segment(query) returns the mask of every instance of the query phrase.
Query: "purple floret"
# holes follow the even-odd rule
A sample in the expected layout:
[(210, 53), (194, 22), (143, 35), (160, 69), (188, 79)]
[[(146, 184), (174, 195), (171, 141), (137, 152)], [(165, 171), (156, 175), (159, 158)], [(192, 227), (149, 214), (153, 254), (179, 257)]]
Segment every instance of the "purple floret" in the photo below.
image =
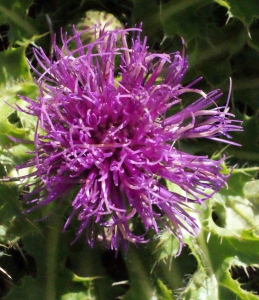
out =
[[(80, 38), (81, 34), (74, 29), (73, 37), (62, 36), (63, 47), (54, 46), (55, 60), (50, 60), (42, 49), (35, 49), (34, 54), (43, 71), (40, 72), (33, 68), (38, 77), (37, 82), (40, 94), (36, 101), (25, 97), (20, 97), (28, 102), (27, 110), (17, 109), (37, 117), (37, 123), (34, 142), (35, 146), (34, 157), (19, 168), (34, 166), (37, 171), (27, 176), (37, 178), (27, 199), (27, 203), (34, 203), (33, 208), (65, 200), (71, 190), (77, 189), (77, 193), (71, 204), (71, 213), (64, 227), (65, 230), (75, 216), (80, 222), (76, 238), (85, 230), (88, 242), (92, 246), (96, 239), (103, 241), (108, 248), (118, 250), (120, 245), (126, 250), (130, 242), (135, 244), (145, 242), (145, 234), (150, 230), (158, 233), (164, 228), (170, 229), (179, 240), (182, 247), (183, 229), (193, 235), (197, 234), (199, 228), (194, 217), (189, 214), (188, 203), (202, 204), (225, 185), (228, 176), (221, 173), (223, 159), (216, 161), (204, 156), (198, 156), (186, 153), (178, 149), (177, 142), (183, 139), (205, 138), (236, 145), (229, 140), (229, 131), (241, 131), (240, 122), (232, 120), (233, 115), (228, 112), (228, 100), (226, 106), (219, 107), (215, 104), (221, 94), (217, 89), (207, 94), (192, 87), (194, 83), (184, 87), (180, 84), (188, 66), (187, 58), (177, 52), (170, 55), (147, 52), (146, 38), (141, 40), (141, 29), (137, 28), (107, 31), (95, 28), (96, 38), (93, 43), (82, 45)], [(198, 100), (182, 109), (182, 95), (190, 92), (198, 94)], [(141, 218), (144, 230), (142, 235), (135, 234), (132, 219)], [(178, 187), (179, 193), (168, 190), (164, 184), (164, 180), (170, 181)], [(133, 32), (131, 46), (127, 46), (127, 35)], [(179, 108), (177, 113), (167, 116), (170, 108)]]

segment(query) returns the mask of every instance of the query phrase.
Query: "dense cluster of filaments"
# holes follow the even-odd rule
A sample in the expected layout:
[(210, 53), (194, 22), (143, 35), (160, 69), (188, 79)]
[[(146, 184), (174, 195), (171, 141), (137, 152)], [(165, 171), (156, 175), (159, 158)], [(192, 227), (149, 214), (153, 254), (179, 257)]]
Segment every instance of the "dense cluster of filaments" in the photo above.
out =
[[(85, 230), (89, 245), (93, 244), (96, 238), (101, 239), (112, 249), (118, 249), (120, 244), (126, 249), (129, 243), (145, 242), (145, 235), (148, 230), (159, 232), (164, 226), (172, 231), (182, 244), (183, 230), (195, 235), (199, 229), (195, 220), (188, 212), (188, 203), (202, 204), (225, 184), (226, 176), (221, 174), (221, 161), (214, 161), (205, 156), (196, 156), (183, 152), (176, 148), (176, 142), (182, 139), (195, 138), (203, 138), (230, 143), (228, 132), (240, 130), (239, 124), (232, 121), (227, 106), (217, 107), (214, 103), (221, 94), (217, 90), (206, 94), (190, 85), (183, 87), (181, 81), (188, 67), (187, 59), (177, 52), (170, 55), (153, 53), (148, 52), (145, 38), (141, 40), (141, 29), (136, 28), (108, 31), (91, 28), (96, 34), (95, 42), (85, 45), (81, 44), (80, 35), (74, 28), (74, 35), (70, 38), (63, 36), (61, 49), (56, 44), (54, 48), (55, 60), (50, 60), (41, 49), (35, 51), (35, 56), (43, 71), (34, 70), (38, 77), (37, 82), (41, 93), (36, 101), (22, 96), (28, 103), (27, 110), (18, 109), (37, 117), (34, 158), (19, 168), (35, 166), (36, 171), (28, 176), (37, 178), (35, 185), (28, 197), (27, 201), (33, 203), (35, 207), (46, 205), (56, 200), (64, 201), (71, 190), (75, 189), (77, 193), (71, 204), (71, 213), (64, 227), (66, 229), (74, 216), (80, 221), (77, 237)], [(182, 93), (196, 92), (198, 100), (168, 117), (168, 110), (174, 106), (181, 107)], [(143, 225), (142, 235), (135, 234), (132, 220), (141, 218)], [(164, 180), (172, 182), (179, 192), (169, 191), (164, 184)], [(133, 35), (130, 45), (127, 41), (128, 35)]]

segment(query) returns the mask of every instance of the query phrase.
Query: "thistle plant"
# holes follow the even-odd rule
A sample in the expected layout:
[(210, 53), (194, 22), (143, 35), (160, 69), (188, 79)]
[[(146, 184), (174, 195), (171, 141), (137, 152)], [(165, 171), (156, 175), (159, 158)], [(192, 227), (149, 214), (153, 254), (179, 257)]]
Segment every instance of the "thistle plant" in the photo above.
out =
[[(118, 250), (121, 245), (126, 251), (130, 243), (147, 243), (146, 233), (150, 230), (157, 233), (167, 227), (180, 241), (180, 251), (183, 244), (183, 236), (186, 231), (193, 235), (198, 233), (199, 227), (190, 207), (193, 203), (205, 206), (204, 202), (210, 198), (224, 186), (228, 177), (222, 170), (223, 157), (219, 160), (214, 160), (204, 155), (195, 155), (182, 151), (178, 143), (182, 140), (200, 138), (235, 145), (228, 132), (241, 131), (240, 124), (229, 111), (230, 94), (225, 105), (219, 106), (215, 103), (223, 95), (218, 89), (207, 93), (193, 87), (200, 78), (185, 86), (181, 84), (188, 67), (188, 58), (180, 53), (164, 54), (148, 52), (147, 37), (141, 38), (141, 28), (117, 29), (109, 31), (96, 27), (87, 29), (95, 33), (95, 40), (88, 44), (83, 44), (80, 37), (88, 31), (78, 32), (74, 27), (72, 38), (62, 33), (62, 46), (54, 45), (54, 57), (49, 59), (42, 49), (34, 49), (34, 54), (41, 71), (31, 66), (36, 75), (39, 94), (37, 100), (20, 96), (27, 104), (27, 110), (17, 106), (18, 110), (36, 117), (37, 122), (31, 159), (17, 168), (21, 169), (31, 167), (36, 169), (25, 178), (31, 178), (30, 191), (25, 200), (28, 204), (28, 212), (34, 209), (54, 202), (58, 205), (64, 201), (68, 201), (67, 196), (70, 191), (76, 190), (76, 194), (71, 203), (71, 212), (64, 226), (64, 231), (75, 217), (79, 223), (76, 240), (84, 231), (88, 242), (92, 247), (96, 240), (103, 242), (107, 248)], [(184, 102), (185, 93), (194, 93), (197, 99), (190, 104)], [(140, 218), (144, 227), (141, 233), (135, 231), (134, 220)], [(164, 181), (169, 181), (178, 187), (178, 192), (168, 190)]]

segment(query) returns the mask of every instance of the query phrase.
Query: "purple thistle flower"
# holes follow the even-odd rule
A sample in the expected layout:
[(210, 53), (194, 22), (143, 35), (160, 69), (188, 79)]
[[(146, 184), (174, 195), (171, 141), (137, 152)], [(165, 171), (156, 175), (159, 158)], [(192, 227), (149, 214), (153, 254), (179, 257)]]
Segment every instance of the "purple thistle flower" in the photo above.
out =
[[(224, 185), (228, 176), (221, 173), (223, 159), (215, 161), (205, 156), (196, 156), (183, 152), (176, 147), (176, 142), (182, 139), (204, 138), (234, 144), (229, 139), (228, 131), (240, 131), (239, 121), (230, 120), (234, 116), (228, 112), (228, 100), (226, 106), (219, 107), (214, 103), (222, 95), (217, 89), (207, 94), (192, 87), (195, 82), (184, 87), (180, 84), (188, 66), (187, 59), (177, 52), (170, 55), (147, 52), (146, 38), (141, 40), (141, 29), (136, 28), (107, 31), (96, 28), (88, 29), (96, 32), (95, 41), (84, 46), (79, 38), (81, 34), (74, 29), (74, 36), (68, 39), (66, 35), (62, 38), (63, 47), (54, 46), (55, 60), (50, 60), (41, 49), (34, 49), (35, 56), (42, 69), (42, 73), (32, 67), (37, 75), (40, 94), (36, 101), (25, 97), (20, 97), (28, 103), (27, 110), (18, 107), (19, 110), (37, 117), (34, 157), (18, 168), (34, 166), (37, 170), (27, 176), (37, 178), (26, 201), (35, 205), (27, 211), (37, 207), (47, 205), (54, 201), (63, 202), (71, 189), (77, 188), (78, 192), (71, 204), (72, 211), (64, 227), (64, 231), (75, 216), (81, 221), (76, 238), (85, 230), (88, 242), (92, 247), (95, 240), (101, 238), (107, 247), (118, 250), (120, 243), (126, 250), (130, 242), (135, 243), (146, 242), (145, 235), (150, 229), (157, 233), (164, 227), (170, 229), (179, 240), (182, 247), (183, 229), (195, 236), (199, 230), (194, 217), (187, 213), (188, 203), (202, 204)], [(190, 92), (197, 93), (199, 99), (181, 110), (182, 94)], [(144, 226), (143, 236), (134, 234), (133, 217), (140, 217)], [(171, 182), (181, 188), (181, 193), (171, 192), (161, 183), (162, 178)], [(179, 107), (178, 112), (170, 116), (166, 114), (171, 107)], [(133, 37), (130, 48), (127, 43), (127, 35), (133, 31)], [(76, 49), (71, 50), (70, 44), (76, 44)]]

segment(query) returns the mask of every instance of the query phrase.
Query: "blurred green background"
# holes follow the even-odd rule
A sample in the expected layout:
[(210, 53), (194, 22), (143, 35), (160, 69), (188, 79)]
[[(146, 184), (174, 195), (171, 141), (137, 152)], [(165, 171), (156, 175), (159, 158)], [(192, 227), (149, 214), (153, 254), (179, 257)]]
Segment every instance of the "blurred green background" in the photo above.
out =
[(60, 28), (70, 33), (73, 23), (81, 30), (108, 18), (110, 13), (124, 26), (131, 27), (142, 23), (143, 35), (147, 36), (150, 51), (171, 53), (184, 50), (189, 57), (190, 66), (182, 84), (188, 84), (198, 77), (204, 77), (195, 87), (208, 91), (219, 88), (225, 93), (220, 101), (224, 105), (229, 91), (231, 77), (233, 84), (230, 108), (237, 118), (243, 121), (244, 132), (233, 134), (233, 140), (243, 145), (236, 147), (203, 141), (182, 142), (181, 149), (197, 154), (218, 155), (223, 149), (228, 158), (225, 169), (236, 166), (229, 181), (229, 189), (224, 189), (207, 203), (207, 208), (198, 217), (202, 229), (196, 240), (186, 235), (186, 246), (180, 256), (175, 258), (178, 247), (178, 241), (167, 232), (158, 236), (150, 233), (150, 243), (136, 247), (131, 246), (128, 253), (121, 252), (118, 256), (97, 244), (93, 249), (89, 248), (83, 235), (77, 243), (71, 245), (76, 231), (76, 220), (64, 234), (62, 230), (69, 207), (60, 207), (48, 218), (40, 222), (34, 222), (44, 214), (36, 210), (29, 214), (21, 214), (25, 206), (21, 200), (26, 190), (17, 182), (0, 182), (0, 298), (8, 300), (41, 300), (130, 299), (134, 300), (153, 299), (204, 299), (208, 300), (259, 299), (259, 218), (259, 183), (257, 174), (259, 155), (259, 0), (214, 0), (80, 0), (0, 0), (0, 176), (16, 176), (14, 166), (28, 160), (28, 145), (10, 140), (9, 136), (19, 139), (33, 140), (35, 120), (15, 111), (5, 103), (23, 105), (17, 94), (35, 98), (38, 92), (26, 59), (37, 67), (32, 51), (32, 47), (42, 47), (49, 57), (52, 53), (53, 37), (57, 33), (57, 43), (60, 43)]

